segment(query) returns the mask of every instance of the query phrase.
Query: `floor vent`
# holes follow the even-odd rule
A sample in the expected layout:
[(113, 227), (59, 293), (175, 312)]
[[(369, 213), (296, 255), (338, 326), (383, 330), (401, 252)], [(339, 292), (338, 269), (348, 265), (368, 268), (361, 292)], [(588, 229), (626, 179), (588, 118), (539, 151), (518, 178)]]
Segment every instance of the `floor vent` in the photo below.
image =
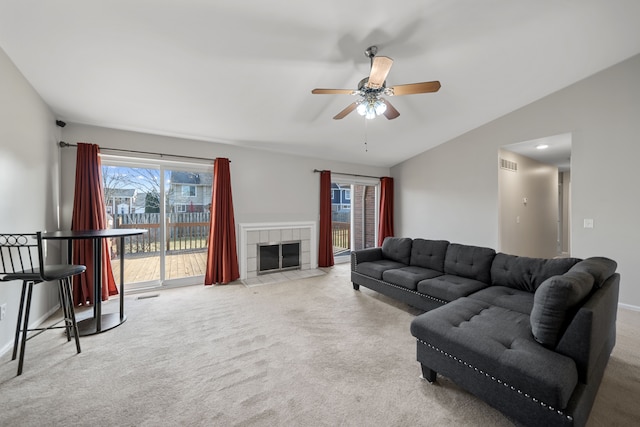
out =
[(143, 299), (154, 298), (159, 296), (159, 294), (151, 294), (147, 295), (142, 295), (137, 297), (138, 300)]
[(517, 164), (516, 162), (500, 158), (500, 168), (503, 169), (510, 171), (517, 172)]

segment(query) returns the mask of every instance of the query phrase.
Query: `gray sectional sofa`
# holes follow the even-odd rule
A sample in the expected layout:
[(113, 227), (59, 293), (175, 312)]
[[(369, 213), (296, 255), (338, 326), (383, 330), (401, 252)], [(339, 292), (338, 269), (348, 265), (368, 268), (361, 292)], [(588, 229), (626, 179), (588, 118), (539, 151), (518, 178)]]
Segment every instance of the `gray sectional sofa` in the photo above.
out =
[(620, 277), (616, 272), (617, 264), (608, 258), (596, 257), (583, 260), (575, 258), (546, 259), (521, 257), (496, 252), (492, 249), (433, 240), (389, 237), (381, 247), (354, 251), (351, 258), (351, 278), (354, 289), (364, 286), (425, 311), (411, 322), (410, 331), (417, 341), (417, 360), (421, 363), (423, 378), (433, 383), (439, 373), (498, 409), (518, 425), (582, 426), (586, 423), (615, 341), (617, 308)]

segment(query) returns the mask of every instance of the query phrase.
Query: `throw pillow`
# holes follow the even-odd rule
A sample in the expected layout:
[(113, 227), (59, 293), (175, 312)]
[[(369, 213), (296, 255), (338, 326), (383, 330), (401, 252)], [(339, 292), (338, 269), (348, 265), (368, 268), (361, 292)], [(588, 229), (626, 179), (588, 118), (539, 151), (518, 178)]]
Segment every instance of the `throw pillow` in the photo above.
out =
[(591, 257), (576, 264), (569, 270), (572, 272), (583, 272), (591, 274), (594, 278), (594, 286), (600, 288), (609, 277), (615, 273), (617, 267), (617, 263), (609, 258), (601, 257)]
[(567, 312), (574, 307), (588, 295), (593, 287), (594, 279), (592, 275), (585, 272), (568, 272), (563, 275), (553, 276), (543, 282), (536, 291), (534, 297), (534, 302), (530, 317), (530, 321), (533, 335), (538, 342), (548, 347), (555, 348), (565, 323)]

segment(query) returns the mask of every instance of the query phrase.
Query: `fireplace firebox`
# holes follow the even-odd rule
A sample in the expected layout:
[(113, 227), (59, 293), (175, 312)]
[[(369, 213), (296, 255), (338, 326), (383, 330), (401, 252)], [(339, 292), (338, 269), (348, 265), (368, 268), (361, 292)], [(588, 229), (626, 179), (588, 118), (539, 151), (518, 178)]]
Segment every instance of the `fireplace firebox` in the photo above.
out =
[(287, 241), (289, 242), (265, 243), (259, 243), (257, 253), (258, 275), (279, 271), (300, 269), (300, 253), (301, 241)]

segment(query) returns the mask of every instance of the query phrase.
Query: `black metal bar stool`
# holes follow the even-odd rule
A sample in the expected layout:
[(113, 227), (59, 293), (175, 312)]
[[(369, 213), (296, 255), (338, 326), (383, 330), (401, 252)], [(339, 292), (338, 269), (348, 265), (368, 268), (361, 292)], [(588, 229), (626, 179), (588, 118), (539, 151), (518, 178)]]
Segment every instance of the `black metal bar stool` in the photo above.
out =
[[(0, 281), (6, 281), (22, 280), (22, 290), (13, 349), (12, 360), (16, 359), (19, 345), (20, 353), (17, 375), (22, 375), (26, 341), (38, 335), (47, 330), (64, 328), (68, 342), (73, 335), (75, 339), (77, 353), (81, 352), (79, 337), (75, 316), (71, 283), (71, 277), (85, 271), (86, 267), (82, 265), (63, 264), (59, 265), (44, 265), (43, 249), (41, 232), (30, 234), (6, 234), (0, 233)], [(29, 317), (33, 288), (34, 284), (57, 281), (60, 302), (62, 310), (62, 319), (46, 327), (29, 328)], [(56, 326), (63, 321), (65, 326)]]

